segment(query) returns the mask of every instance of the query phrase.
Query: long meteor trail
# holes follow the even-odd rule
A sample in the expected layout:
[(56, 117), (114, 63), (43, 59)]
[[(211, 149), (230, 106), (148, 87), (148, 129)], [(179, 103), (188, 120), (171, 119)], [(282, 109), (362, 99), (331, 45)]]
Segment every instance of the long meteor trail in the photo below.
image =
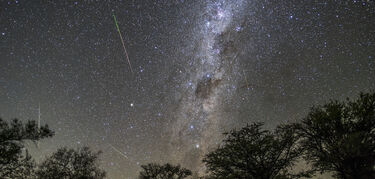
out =
[(117, 20), (114, 14), (113, 15), (116, 27), (120, 37), (123, 47), (125, 54), (127, 58), (128, 63), (131, 71), (133, 73), (132, 67), (129, 59), (127, 51), (125, 45), (124, 41), (119, 28)]
[(119, 150), (113, 146), (114, 145), (109, 144), (113, 150), (117, 152), (121, 155), (127, 159), (129, 158), (125, 155)]

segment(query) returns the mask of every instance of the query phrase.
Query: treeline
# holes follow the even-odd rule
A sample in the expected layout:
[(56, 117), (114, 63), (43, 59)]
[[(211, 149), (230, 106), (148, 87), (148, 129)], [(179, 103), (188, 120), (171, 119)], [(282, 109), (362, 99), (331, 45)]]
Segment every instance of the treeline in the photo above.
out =
[(97, 160), (99, 153), (92, 153), (89, 148), (85, 147), (81, 149), (77, 150), (62, 148), (59, 149), (39, 165), (36, 164), (25, 148), (24, 143), (28, 141), (36, 142), (44, 138), (52, 137), (54, 133), (47, 125), (40, 127), (37, 126), (35, 121), (29, 121), (25, 124), (15, 118), (9, 125), (7, 122), (0, 119), (0, 178), (19, 179), (33, 179), (37, 178), (44, 179), (99, 179), (105, 177), (105, 172), (98, 167)]
[[(312, 107), (306, 116), (298, 122), (278, 125), (274, 130), (265, 130), (262, 123), (251, 123), (240, 129), (227, 132), (221, 144), (202, 159), (208, 172), (203, 178), (228, 179), (281, 179), (310, 178), (319, 173), (330, 173), (334, 178), (343, 179), (375, 179), (375, 93), (361, 93), (358, 99), (354, 100), (339, 101), (333, 100), (323, 105)], [(46, 126), (38, 128), (33, 120), (23, 125), (19, 120), (14, 120), (9, 124), (0, 119), (0, 178), (38, 178), (47, 179), (51, 178), (74, 179), (100, 179), (105, 178), (105, 171), (99, 168), (97, 161), (100, 152), (96, 153), (92, 152), (87, 147), (77, 150), (63, 148), (54, 153), (38, 166), (34, 161), (24, 148), (24, 141), (30, 140), (35, 142), (41, 139), (53, 136), (53, 132)], [(139, 174), (139, 179), (180, 179), (192, 177), (191, 171), (178, 165), (149, 163), (141, 166), (142, 170)], [(307, 163), (303, 170), (295, 168), (302, 161)]]

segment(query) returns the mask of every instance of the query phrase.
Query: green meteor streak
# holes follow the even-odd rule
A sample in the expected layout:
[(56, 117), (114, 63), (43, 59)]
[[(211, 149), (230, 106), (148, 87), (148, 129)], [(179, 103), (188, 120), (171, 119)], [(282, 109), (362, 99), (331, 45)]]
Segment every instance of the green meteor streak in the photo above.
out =
[(118, 31), (120, 32), (120, 31), (117, 20), (114, 14), (113, 15), (115, 23), (116, 26)]
[(125, 53), (129, 66), (130, 69), (133, 74), (133, 72), (132, 68), (128, 55), (125, 45), (125, 44), (123, 39), (118, 25), (117, 20), (114, 14), (113, 15), (116, 27), (118, 31), (123, 47)]

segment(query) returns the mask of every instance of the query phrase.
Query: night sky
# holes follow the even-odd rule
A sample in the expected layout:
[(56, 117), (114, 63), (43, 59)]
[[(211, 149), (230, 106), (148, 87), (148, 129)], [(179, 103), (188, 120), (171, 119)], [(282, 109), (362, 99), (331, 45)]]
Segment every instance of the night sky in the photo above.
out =
[[(180, 164), (194, 171), (203, 172), (202, 156), (215, 147), (222, 138), (221, 133), (230, 129), (243, 127), (248, 122), (263, 121), (268, 129), (286, 121), (298, 121), (306, 114), (311, 106), (324, 103), (330, 99), (343, 99), (357, 96), (360, 91), (367, 92), (375, 89), (375, 1), (307, 0), (212, 0), (208, 1), (172, 0), (108, 0), (54, 1), (14, 0), (0, 2), (0, 117), (6, 120), (17, 118), (24, 121), (38, 118), (38, 107), (40, 103), (42, 124), (48, 124), (57, 134), (52, 138), (43, 140), (38, 150), (31, 142), (28, 147), (38, 162), (62, 146), (74, 148), (89, 146), (95, 151), (103, 150), (99, 163), (108, 173), (108, 178), (133, 178), (137, 176), (141, 165), (151, 162)], [(130, 67), (114, 19), (115, 14), (133, 72)]]

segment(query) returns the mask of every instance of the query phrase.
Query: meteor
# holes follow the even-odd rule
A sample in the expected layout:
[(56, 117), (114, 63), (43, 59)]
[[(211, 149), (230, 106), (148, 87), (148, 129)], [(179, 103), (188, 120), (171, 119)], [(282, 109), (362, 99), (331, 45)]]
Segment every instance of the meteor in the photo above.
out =
[(119, 153), (119, 154), (127, 159), (129, 158), (125, 155), (119, 150), (113, 146), (114, 145), (109, 144), (113, 150)]
[(245, 72), (243, 71), (246, 83), (247, 90), (248, 89), (249, 89), (248, 81), (247, 80)]
[[(38, 113), (38, 121), (37, 125), (38, 129), (38, 133), (40, 133), (40, 125), (41, 115), (40, 108), (40, 104), (39, 102)], [(37, 141), (37, 144), (36, 142), (37, 145), (38, 150), (39, 148), (39, 141)]]
[(125, 45), (124, 41), (119, 28), (117, 20), (115, 15), (113, 14), (114, 19), (116, 27), (120, 37), (123, 47), (128, 63), (131, 71), (133, 73), (132, 67), (129, 59), (127, 51)]

